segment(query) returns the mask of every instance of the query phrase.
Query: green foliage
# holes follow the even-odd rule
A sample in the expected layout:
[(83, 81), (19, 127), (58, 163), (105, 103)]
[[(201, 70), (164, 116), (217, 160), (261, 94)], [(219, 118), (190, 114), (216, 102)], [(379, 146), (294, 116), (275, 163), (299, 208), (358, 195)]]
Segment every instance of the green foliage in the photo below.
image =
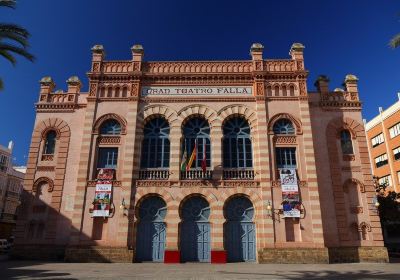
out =
[(391, 39), (391, 40), (389, 44), (392, 48), (396, 48), (400, 46), (400, 33), (396, 35)]
[(379, 203), (378, 209), (380, 218), (382, 222), (393, 221), (400, 221), (400, 193), (396, 193), (395, 191), (387, 191), (388, 184), (384, 184), (378, 185), (377, 180), (375, 185), (376, 189), (377, 199)]
[[(15, 54), (19, 55), (24, 57), (30, 61), (34, 61), (35, 57), (27, 50), (29, 46), (28, 40), (30, 36), (29, 32), (25, 29), (15, 24), (4, 23), (0, 23), (0, 55), (14, 65), (15, 65), (17, 61), (14, 55)], [(0, 7), (6, 7), (14, 9), (16, 6), (16, 0), (0, 0)], [(3, 83), (0, 78), (0, 90), (4, 89), (3, 88)]]

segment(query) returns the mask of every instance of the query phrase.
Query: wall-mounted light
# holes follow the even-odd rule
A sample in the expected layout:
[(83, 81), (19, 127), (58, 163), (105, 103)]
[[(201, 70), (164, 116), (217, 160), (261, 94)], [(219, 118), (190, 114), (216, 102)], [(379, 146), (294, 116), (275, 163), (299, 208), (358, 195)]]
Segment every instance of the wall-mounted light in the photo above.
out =
[(121, 205), (120, 204), (120, 209), (121, 209), (124, 216), (128, 216), (128, 208), (124, 199), (125, 198), (122, 198)]
[[(266, 207), (267, 213), (267, 217), (272, 219), (273, 220), (279, 221), (280, 210), (279, 209), (275, 211), (272, 206), (271, 201), (268, 200), (267, 203)], [(275, 220), (275, 216), (276, 214), (278, 218), (276, 219)]]
[(376, 195), (374, 198), (373, 196), (372, 202), (377, 209), (380, 205), (379, 201), (378, 200), (377, 196)]

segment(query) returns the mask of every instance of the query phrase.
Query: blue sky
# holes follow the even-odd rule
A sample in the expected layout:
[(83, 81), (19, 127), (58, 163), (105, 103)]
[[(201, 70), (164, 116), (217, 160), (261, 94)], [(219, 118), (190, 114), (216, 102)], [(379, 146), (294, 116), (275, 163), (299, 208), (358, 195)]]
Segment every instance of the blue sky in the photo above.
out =
[(292, 42), (301, 42), (306, 46), (305, 53), (306, 68), (310, 71), (308, 84), (309, 90), (314, 90), (313, 82), (319, 74), (327, 74), (331, 80), (330, 89), (340, 86), (346, 74), (351, 73), (360, 77), (359, 86), (361, 98), (364, 104), (363, 115), (368, 121), (377, 113), (379, 106), (387, 107), (398, 99), (396, 92), (400, 91), (400, 49), (393, 50), (388, 47), (388, 42), (393, 35), (400, 32), (400, 1), (393, 0), (367, 1), (323, 1), (319, 0), (297, 1), (221, 1), (213, 0), (191, 1), (155, 1), (57, 0), (20, 0), (16, 10), (0, 9), (0, 21), (17, 23), (27, 28), (31, 33), (31, 52), (38, 58), (34, 64), (20, 58), (16, 68), (0, 57), (0, 74), (5, 84), (5, 90), (0, 93), (0, 107), (2, 119), (0, 123), (0, 144), (5, 145), (12, 139), (15, 143), (15, 164), (24, 164), (28, 153), (35, 115), (34, 106), (38, 96), (40, 78), (49, 74), (56, 81), (58, 89), (66, 89), (66, 78), (77, 74), (84, 83), (83, 91), (87, 91), (86, 73), (89, 69), (91, 57), (90, 48), (95, 44), (104, 44), (108, 59), (131, 59), (130, 46), (140, 43), (145, 47), (145, 60), (204, 60), (249, 59), (249, 48), (252, 42), (261, 42), (265, 47), (264, 58), (288, 58), (288, 52)]

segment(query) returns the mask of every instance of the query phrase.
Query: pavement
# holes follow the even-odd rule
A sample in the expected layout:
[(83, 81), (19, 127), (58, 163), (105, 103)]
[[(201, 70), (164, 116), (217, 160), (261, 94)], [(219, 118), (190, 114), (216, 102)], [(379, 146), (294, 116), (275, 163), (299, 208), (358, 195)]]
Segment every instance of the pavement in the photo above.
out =
[(354, 280), (369, 279), (400, 279), (400, 263), (388, 263), (384, 264), (372, 263), (336, 264), (267, 264), (245, 263), (232, 263), (219, 265), (215, 264), (188, 263), (184, 264), (128, 263), (57, 263), (45, 262), (11, 261), (6, 260), (0, 262), (0, 280), (13, 279), (67, 279), (71, 280), (80, 279), (182, 279), (285, 279), (322, 279), (326, 280), (331, 279), (350, 279)]

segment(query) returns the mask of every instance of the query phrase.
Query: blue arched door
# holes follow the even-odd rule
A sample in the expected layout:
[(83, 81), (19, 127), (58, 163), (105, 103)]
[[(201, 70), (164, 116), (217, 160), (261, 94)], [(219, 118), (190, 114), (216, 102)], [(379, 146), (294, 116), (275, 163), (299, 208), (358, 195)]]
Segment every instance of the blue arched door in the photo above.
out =
[(166, 229), (164, 221), (167, 209), (166, 204), (160, 197), (153, 196), (145, 199), (139, 206), (139, 221), (137, 229), (136, 261), (140, 262), (145, 261), (162, 262), (164, 259), (165, 244), (166, 236)]
[(180, 234), (181, 256), (181, 260), (184, 262), (210, 262), (210, 239), (211, 239), (209, 219), (210, 209), (208, 202), (203, 198), (197, 196), (188, 199), (183, 205), (181, 211), (183, 221), (181, 224)]
[(227, 256), (228, 262), (256, 261), (256, 241), (255, 226), (253, 222), (254, 210), (253, 206), (250, 200), (245, 197), (235, 197), (228, 201), (225, 207), (225, 216), (227, 221), (224, 226), (224, 238), (225, 248), (227, 251)]

